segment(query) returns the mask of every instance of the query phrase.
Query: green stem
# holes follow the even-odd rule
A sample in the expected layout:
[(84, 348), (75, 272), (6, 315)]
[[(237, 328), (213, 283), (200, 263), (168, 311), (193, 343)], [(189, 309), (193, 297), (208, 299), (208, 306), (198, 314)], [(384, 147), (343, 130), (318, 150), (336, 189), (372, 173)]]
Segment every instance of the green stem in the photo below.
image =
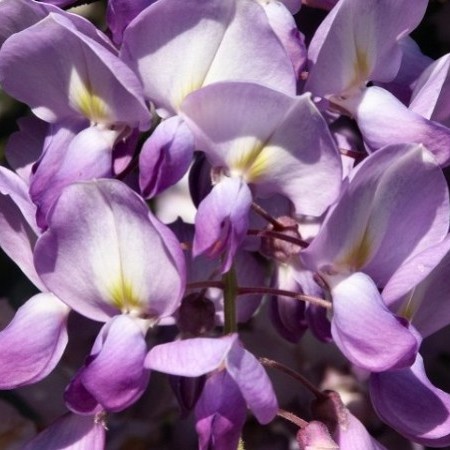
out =
[(225, 334), (237, 332), (236, 313), (236, 299), (238, 291), (238, 287), (237, 282), (235, 271), (233, 265), (230, 270), (222, 276), (222, 280), (224, 287), (224, 330)]

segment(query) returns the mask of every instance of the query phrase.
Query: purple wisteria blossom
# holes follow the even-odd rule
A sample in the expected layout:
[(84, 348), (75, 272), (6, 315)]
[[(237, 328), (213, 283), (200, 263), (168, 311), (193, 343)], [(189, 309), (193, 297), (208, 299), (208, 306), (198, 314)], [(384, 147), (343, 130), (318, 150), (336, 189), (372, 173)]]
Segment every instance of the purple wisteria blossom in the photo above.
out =
[(448, 382), (448, 332), (450, 324), (450, 212), (448, 169), (450, 159), (449, 54), (429, 56), (415, 36), (430, 3), (426, 0), (109, 0), (105, 2), (65, 0), (0, 0), (0, 153), (5, 156), (0, 172), (0, 248), (26, 278), (20, 287), (1, 257), (0, 307), (0, 389), (9, 391), (0, 402), (0, 447), (11, 450), (95, 450), (151, 448), (216, 450), (271, 449), (415, 450), (450, 446), (450, 397)]

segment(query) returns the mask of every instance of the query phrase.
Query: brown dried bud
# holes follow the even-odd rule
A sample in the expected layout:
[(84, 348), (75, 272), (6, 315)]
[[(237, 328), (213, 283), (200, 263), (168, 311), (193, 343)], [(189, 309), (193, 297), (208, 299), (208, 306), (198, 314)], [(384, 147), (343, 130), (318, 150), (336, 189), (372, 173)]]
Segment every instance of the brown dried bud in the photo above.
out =
[[(296, 255), (300, 252), (301, 248), (298, 244), (293, 243), (283, 239), (270, 236), (263, 236), (261, 244), (261, 253), (269, 259), (284, 263), (288, 262), (291, 257)], [(298, 224), (296, 220), (288, 216), (281, 216), (276, 220), (284, 227), (280, 229), (275, 229), (273, 225), (269, 224), (266, 229), (269, 231), (273, 231), (291, 238), (302, 240), (298, 230)]]

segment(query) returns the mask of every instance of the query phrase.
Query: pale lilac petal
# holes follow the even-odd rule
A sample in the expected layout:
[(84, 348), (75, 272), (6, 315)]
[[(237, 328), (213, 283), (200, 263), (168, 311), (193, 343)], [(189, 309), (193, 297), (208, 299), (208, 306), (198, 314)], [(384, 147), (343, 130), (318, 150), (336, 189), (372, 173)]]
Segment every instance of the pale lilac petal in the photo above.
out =
[(3, 167), (0, 167), (0, 209), (0, 244), (3, 250), (20, 268), (38, 289), (45, 290), (45, 287), (36, 271), (33, 261), (33, 249), (39, 233), (35, 220), (35, 208), (30, 199), (28, 193), (28, 187), (23, 179), (13, 172)]
[(100, 450), (104, 448), (105, 442), (105, 428), (102, 423), (96, 421), (95, 416), (81, 416), (70, 413), (63, 416), (43, 431), (27, 444), (23, 450), (47, 450), (51, 449), (66, 450)]
[(438, 122), (446, 126), (450, 126), (450, 109), (449, 105), (450, 85), (449, 73), (450, 65), (450, 54), (447, 54), (435, 61), (426, 68), (416, 83), (409, 108), (413, 111), (428, 119)]
[(425, 372), (421, 356), (417, 354), (417, 358), (412, 367), (394, 371), (372, 374), (370, 378), (370, 391), (372, 403), (378, 415), (387, 423), (405, 437), (425, 446), (438, 447), (444, 447), (450, 445), (450, 395), (433, 385), (428, 378)]
[(32, 2), (28, 0), (4, 0), (0, 2), (0, 48), (6, 39), (12, 35), (33, 25), (48, 15), (50, 11), (55, 11), (55, 8), (44, 3)]
[(450, 267), (450, 235), (442, 242), (429, 248), (415, 257), (409, 260), (398, 269), (389, 281), (382, 293), (383, 298), (391, 310), (410, 321), (424, 338), (434, 333), (450, 323), (450, 306), (448, 300), (450, 296), (450, 284), (448, 278)]
[(279, 1), (272, 1), (260, 1), (265, 10), (272, 28), (279, 39), (290, 58), (296, 77), (299, 78), (301, 73), (305, 68), (307, 60), (307, 51), (303, 35), (298, 29), (294, 18), (286, 5)]
[(185, 123), (177, 116), (162, 121), (143, 145), (139, 160), (139, 185), (142, 193), (145, 198), (150, 198), (172, 185), (181, 179), (187, 171), (192, 160), (194, 151), (194, 137)]
[(409, 329), (408, 323), (403, 319), (396, 317), (385, 305), (376, 287), (370, 277), (362, 273), (355, 273), (342, 280), (327, 277), (327, 282), (331, 283), (331, 293), (333, 301), (333, 317), (331, 323), (331, 330), (334, 340), (339, 348), (349, 360), (357, 366), (373, 372), (380, 372), (386, 370), (405, 367), (413, 362), (418, 348), (418, 343), (414, 335)]
[(386, 448), (378, 442), (370, 435), (365, 427), (349, 410), (345, 408), (345, 412), (346, 418), (344, 422), (336, 427), (336, 429), (332, 435), (335, 440), (339, 444), (339, 448), (347, 450), (386, 450)]
[[(5, 42), (0, 51), (0, 80), (5, 91), (31, 107), (36, 115), (45, 121), (52, 122), (68, 118), (85, 117), (94, 122), (109, 125), (118, 122), (138, 126), (143, 130), (150, 126), (150, 116), (143, 100), (140, 83), (132, 71), (111, 51), (92, 38), (79, 31), (68, 15), (50, 13), (47, 17), (29, 28), (14, 35)], [(30, 89), (31, 85), (39, 88)], [(55, 66), (54, 61), (60, 61)]]
[[(49, 289), (83, 315), (98, 321), (106, 321), (116, 313), (133, 311), (151, 318), (169, 315), (177, 308), (184, 290), (184, 262), (180, 245), (169, 229), (152, 218), (147, 206), (141, 198), (122, 183), (114, 180), (99, 180), (95, 182), (73, 184), (65, 189), (55, 205), (49, 218), (49, 229), (40, 237), (35, 250), (35, 264), (38, 272)], [(74, 217), (78, 220), (67, 220)]]
[(243, 0), (230, 0), (226, 2), (219, 0), (163, 0), (154, 3), (139, 15), (127, 29), (124, 35), (122, 57), (130, 66), (135, 68), (142, 78), (146, 95), (160, 108), (171, 114), (175, 113), (186, 95), (204, 85), (223, 80), (238, 80), (258, 82), (291, 93), (295, 93), (295, 78), (292, 65), (282, 46), (272, 30), (262, 7), (253, 1)]
[[(359, 100), (332, 100), (352, 113), (357, 122), (365, 141), (372, 150), (376, 150), (386, 145), (406, 143), (420, 143), (433, 153), (438, 163), (442, 166), (450, 165), (450, 129), (436, 122), (428, 120), (415, 112), (409, 109), (395, 97), (387, 91), (378, 87), (374, 86), (366, 89)], [(355, 101), (354, 106), (347, 103)]]
[(206, 382), (201, 396), (197, 404), (195, 412), (196, 418), (196, 429), (199, 439), (199, 450), (208, 450), (212, 448), (219, 450), (233, 450), (237, 448), (242, 429), (246, 418), (246, 413), (247, 409), (243, 398), (236, 384), (226, 371), (221, 371), (211, 375)]
[[(46, 217), (49, 210), (59, 196), (64, 187), (74, 182), (102, 178), (112, 177), (112, 149), (118, 133), (113, 130), (102, 129), (95, 127), (88, 127), (74, 136), (71, 133), (72, 129), (67, 131), (65, 146), (61, 147), (60, 138), (57, 138), (47, 146), (38, 166), (31, 178), (30, 193), (34, 203), (38, 206), (37, 217), (37, 223), (44, 229), (47, 224)], [(56, 131), (56, 135), (60, 135), (63, 140), (67, 129), (63, 127)]]
[(368, 0), (362, 2), (358, 0), (342, 0), (334, 7), (321, 24), (315, 34), (309, 48), (309, 57), (311, 61), (310, 72), (305, 89), (319, 96), (356, 92), (369, 81), (391, 81), (399, 71), (402, 55), (398, 40), (416, 27), (424, 15), (427, 4), (427, 0), (419, 0), (412, 5), (409, 0), (389, 1)]
[(12, 200), (20, 210), (24, 218), (31, 228), (38, 234), (38, 227), (36, 226), (34, 217), (36, 212), (35, 207), (31, 201), (28, 191), (28, 186), (26, 182), (16, 174), (10, 170), (9, 170), (4, 167), (0, 167), (0, 193), (6, 196), (10, 196)]
[(384, 286), (395, 271), (404, 261), (427, 248), (442, 241), (448, 232), (448, 194), (445, 180), (441, 170), (430, 153), (422, 145), (396, 145), (381, 149), (371, 155), (352, 173), (350, 183), (342, 195), (339, 202), (327, 219), (318, 235), (302, 254), (309, 267), (316, 270), (331, 263), (337, 271), (362, 271), (370, 275), (380, 287)]
[(21, 386), (34, 383), (44, 378), (52, 371), (59, 361), (68, 341), (66, 321), (70, 309), (53, 295), (49, 293), (42, 293), (33, 297), (22, 306), (18, 310), (12, 321), (5, 329), (0, 332), (0, 345), (2, 357), (2, 363), (0, 367), (0, 389), (11, 389)]
[(252, 199), (250, 190), (246, 183), (239, 178), (230, 178), (226, 177), (213, 187), (212, 192), (200, 203), (195, 220), (195, 233), (193, 245), (193, 257), (203, 254), (213, 258), (223, 254), (222, 274), (230, 269), (236, 252), (246, 236), (248, 228), (249, 215)]
[(244, 349), (237, 340), (233, 346), (226, 360), (226, 367), (228, 372), (238, 386), (249, 408), (261, 424), (266, 424), (273, 420), (277, 413), (278, 409), (278, 404), (276, 396), (273, 390), (272, 384), (265, 370), (261, 364), (251, 353)]
[(219, 367), (223, 363), (234, 343), (237, 339), (237, 335), (232, 335), (219, 338), (198, 338), (182, 340), (156, 346), (151, 349), (145, 360), (145, 367), (162, 372), (180, 376), (195, 377), (211, 372)]
[(308, 94), (297, 97), (292, 97), (256, 84), (224, 82), (206, 87), (188, 96), (182, 105), (181, 112), (197, 138), (197, 147), (206, 153), (213, 166), (227, 168), (231, 174), (242, 177), (254, 187), (256, 195), (267, 196), (277, 193), (283, 194), (293, 202), (298, 213), (312, 215), (321, 215), (336, 198), (339, 192), (341, 180), (341, 159), (325, 122)]
[(37, 239), (37, 235), (24, 218), (14, 201), (8, 196), (0, 195), (0, 245), (2, 249), (14, 262), (23, 272), (27, 277), (39, 290), (44, 291), (46, 290), (44, 285), (36, 271), (33, 260), (34, 257), (33, 252), (35, 243)]
[[(268, 1), (278, 2), (278, 1), (284, 5), (292, 15), (294, 15), (300, 11), (302, 0), (270, 0)], [(265, 3), (265, 0), (259, 0), (261, 4), (262, 3)]]
[(402, 51), (402, 56), (401, 65), (399, 71), (394, 79), (387, 83), (375, 83), (378, 85), (386, 89), (406, 105), (410, 102), (417, 82), (422, 73), (429, 65), (433, 63), (433, 59), (423, 54), (418, 44), (409, 36), (405, 36), (398, 41)]
[(148, 370), (144, 368), (144, 361), (147, 351), (147, 347), (142, 330), (135, 320), (125, 315), (119, 315), (106, 324), (100, 332), (93, 347), (92, 352), (79, 376), (81, 382), (84, 387), (106, 411), (114, 412), (123, 410), (135, 402), (142, 394), (147, 386), (150, 374)]

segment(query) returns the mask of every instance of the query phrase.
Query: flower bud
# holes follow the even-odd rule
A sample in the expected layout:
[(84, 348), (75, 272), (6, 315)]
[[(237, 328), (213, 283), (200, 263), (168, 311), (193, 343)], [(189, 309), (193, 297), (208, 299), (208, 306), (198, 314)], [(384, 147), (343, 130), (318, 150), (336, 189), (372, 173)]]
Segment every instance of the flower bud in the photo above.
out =
[[(289, 261), (290, 258), (296, 255), (300, 252), (301, 248), (300, 246), (282, 239), (267, 236), (262, 237), (261, 249), (261, 253), (268, 258), (275, 260), (281, 263), (285, 263)], [(282, 229), (274, 229), (274, 225), (270, 224), (266, 227), (268, 231), (274, 231), (292, 238), (301, 239), (298, 229), (298, 223), (292, 218), (288, 216), (282, 216), (276, 219), (283, 227)]]
[(177, 324), (184, 338), (201, 336), (206, 334), (214, 328), (215, 324), (215, 308), (213, 302), (205, 297), (200, 293), (193, 293), (184, 297), (178, 312)]
[(305, 427), (300, 429), (297, 434), (296, 439), (299, 446), (300, 450), (318, 450), (339, 449), (339, 447), (334, 441), (331, 437), (329, 432), (326, 426), (322, 423), (318, 421), (312, 421)]

